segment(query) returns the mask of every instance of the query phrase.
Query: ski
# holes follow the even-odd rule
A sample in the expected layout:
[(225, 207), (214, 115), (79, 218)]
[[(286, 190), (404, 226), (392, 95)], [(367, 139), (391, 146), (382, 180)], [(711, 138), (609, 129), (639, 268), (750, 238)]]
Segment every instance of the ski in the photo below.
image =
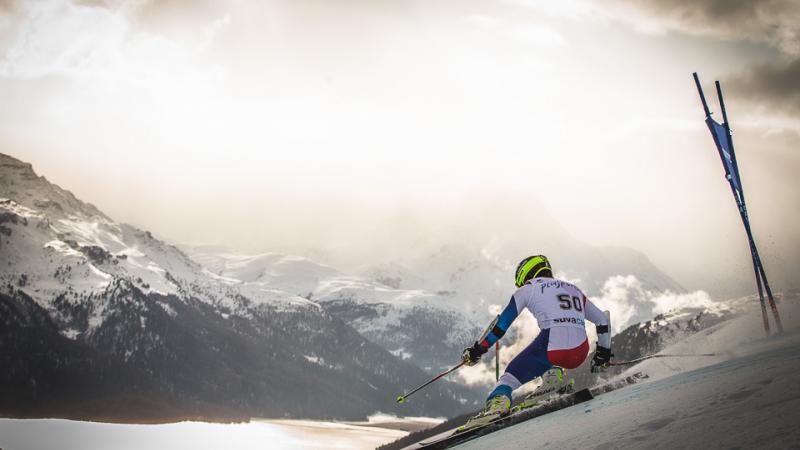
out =
[[(528, 420), (553, 412), (588, 401), (599, 395), (619, 389), (647, 378), (646, 374), (639, 372), (624, 378), (598, 386), (578, 390), (574, 390), (572, 382), (555, 391), (557, 395), (544, 400), (534, 401), (530, 396), (516, 402), (510, 413), (481, 426), (459, 432), (456, 427), (417, 442), (405, 449), (443, 449), (460, 444)], [(528, 407), (524, 406), (527, 399)]]
[(574, 391), (574, 386), (575, 382), (574, 378), (570, 378), (567, 382), (559, 385), (543, 385), (538, 389), (519, 400), (511, 409), (512, 413), (538, 405), (542, 401), (555, 396), (570, 394)]
[(646, 360), (655, 358), (674, 357), (709, 357), (718, 356), (717, 354), (711, 353), (705, 354), (653, 354), (630, 360), (624, 361), (614, 361), (608, 362), (609, 366), (618, 366), (633, 365)]
[(642, 372), (638, 372), (624, 378), (591, 388), (592, 394), (596, 396), (616, 390), (620, 389), (629, 385), (637, 383), (642, 380), (648, 378), (648, 375)]
[(432, 441), (420, 442), (420, 447), (431, 450), (448, 448), (527, 420), (590, 400), (594, 397), (589, 389), (583, 389), (573, 393), (546, 400), (540, 404), (502, 416), (486, 424), (460, 432), (456, 431), (441, 438)]

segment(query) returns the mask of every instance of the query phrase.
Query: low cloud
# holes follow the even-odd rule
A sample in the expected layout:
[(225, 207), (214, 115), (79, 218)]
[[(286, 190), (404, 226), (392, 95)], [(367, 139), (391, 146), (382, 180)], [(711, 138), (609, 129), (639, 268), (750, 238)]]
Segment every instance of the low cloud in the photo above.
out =
[(684, 294), (674, 293), (670, 291), (653, 291), (646, 288), (642, 281), (632, 275), (616, 275), (607, 279), (602, 288), (600, 296), (590, 298), (600, 309), (610, 311), (612, 327), (616, 334), (632, 324), (652, 319), (656, 315), (687, 307), (695, 307), (699, 308), (711, 306), (715, 303), (705, 291), (697, 291)]

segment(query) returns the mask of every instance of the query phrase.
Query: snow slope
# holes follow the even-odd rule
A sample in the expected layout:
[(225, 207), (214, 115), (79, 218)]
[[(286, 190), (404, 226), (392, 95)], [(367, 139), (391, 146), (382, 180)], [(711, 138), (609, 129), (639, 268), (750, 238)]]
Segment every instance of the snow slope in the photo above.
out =
[(651, 376), (649, 381), (603, 395), (589, 402), (510, 427), (459, 446), (464, 449), (503, 448), (599, 448), (796, 448), (800, 443), (800, 429), (796, 425), (800, 404), (800, 327), (800, 309), (797, 304), (783, 303), (781, 310), (787, 334), (766, 339), (761, 328), (760, 311), (742, 316), (706, 330), (666, 349), (664, 353), (715, 351), (723, 355), (717, 358), (666, 358), (648, 361), (630, 369), (626, 373), (643, 371)]

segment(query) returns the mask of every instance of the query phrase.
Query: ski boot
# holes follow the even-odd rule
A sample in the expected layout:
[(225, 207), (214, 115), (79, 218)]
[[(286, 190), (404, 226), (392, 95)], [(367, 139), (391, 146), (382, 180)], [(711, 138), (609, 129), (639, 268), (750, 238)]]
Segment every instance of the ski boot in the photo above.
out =
[(467, 423), (457, 428), (456, 433), (458, 433), (483, 426), (507, 415), (510, 411), (511, 401), (506, 395), (497, 395), (487, 401), (484, 411), (469, 419)]
[(512, 410), (514, 412), (535, 406), (541, 402), (555, 396), (566, 394), (573, 391), (575, 382), (573, 378), (567, 378), (563, 368), (555, 366), (542, 375), (542, 384), (535, 390), (529, 394), (514, 406)]

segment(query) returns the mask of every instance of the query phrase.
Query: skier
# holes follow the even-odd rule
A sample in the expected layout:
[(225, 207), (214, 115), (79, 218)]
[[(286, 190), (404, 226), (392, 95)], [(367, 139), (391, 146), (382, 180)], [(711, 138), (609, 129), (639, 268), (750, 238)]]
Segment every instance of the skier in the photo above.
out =
[(526, 307), (534, 315), (541, 331), (531, 344), (512, 360), (488, 397), (484, 411), (471, 419), (464, 428), (480, 426), (508, 413), (510, 409), (512, 391), (546, 372), (555, 366), (568, 369), (575, 369), (584, 362), (589, 350), (584, 321), (588, 319), (596, 325), (598, 340), (593, 360), (596, 367), (606, 368), (612, 355), (610, 343), (611, 339), (608, 317), (588, 299), (575, 285), (553, 277), (551, 265), (545, 256), (537, 255), (523, 259), (517, 267), (515, 283), (518, 289), (512, 296), (508, 305), (493, 321), (475, 344), (463, 351), (462, 358), (466, 365), (475, 365), (494, 343), (502, 337), (521, 311)]

